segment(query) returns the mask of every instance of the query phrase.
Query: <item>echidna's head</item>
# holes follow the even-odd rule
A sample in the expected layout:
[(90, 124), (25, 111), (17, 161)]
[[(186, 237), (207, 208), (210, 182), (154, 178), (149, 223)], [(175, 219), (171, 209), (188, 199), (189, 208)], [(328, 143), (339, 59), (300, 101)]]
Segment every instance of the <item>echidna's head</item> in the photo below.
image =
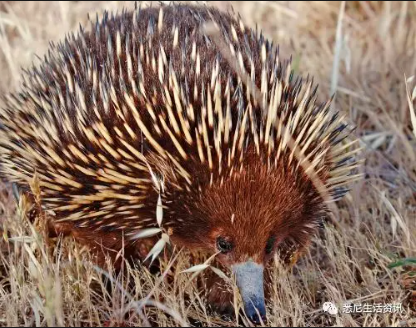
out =
[[(284, 164), (271, 168), (259, 156), (246, 154), (246, 160), (241, 170), (236, 171), (223, 180), (214, 178), (212, 182), (201, 189), (197, 196), (188, 194), (190, 201), (185, 201), (186, 195), (179, 200), (183, 206), (181, 210), (176, 211), (176, 215), (180, 216), (183, 223), (174, 230), (173, 237), (190, 248), (201, 248), (211, 252), (219, 252), (217, 259), (234, 273), (244, 302), (246, 315), (254, 321), (259, 323), (258, 314), (262, 317), (266, 314), (263, 285), (263, 270), (276, 253), (284, 252), (289, 247), (303, 248), (308, 242), (318, 222), (322, 218), (324, 206), (322, 201), (309, 179), (295, 170), (292, 170)], [(320, 177), (325, 179), (325, 172)]]

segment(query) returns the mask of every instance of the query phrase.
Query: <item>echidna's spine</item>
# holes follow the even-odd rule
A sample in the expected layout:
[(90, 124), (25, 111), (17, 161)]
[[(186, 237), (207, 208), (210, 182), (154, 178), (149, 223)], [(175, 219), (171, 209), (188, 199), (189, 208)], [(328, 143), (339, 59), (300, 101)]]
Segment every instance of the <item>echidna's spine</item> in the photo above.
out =
[[(349, 173), (355, 168), (352, 147), (354, 142), (341, 142), (347, 134), (343, 116), (333, 115), (329, 109), (330, 102), (318, 103), (314, 83), (294, 76), (289, 61), (279, 60), (277, 48), (242, 23), (240, 19), (207, 7), (197, 10), (190, 6), (170, 5), (159, 8), (137, 9), (131, 13), (125, 12), (115, 18), (106, 13), (103, 19), (92, 24), (88, 32), (81, 29), (76, 36), (71, 34), (57, 46), (52, 45), (44, 62), (24, 75), (25, 80), (21, 94), (7, 97), (7, 105), (0, 110), (0, 148), (1, 174), (22, 186), (26, 186), (36, 173), (39, 178), (44, 206), (56, 214), (56, 220), (76, 222), (78, 226), (101, 230), (124, 230), (131, 234), (143, 228), (155, 226), (154, 213), (158, 196), (148, 167), (167, 180), (164, 197), (168, 198), (175, 193), (188, 192), (190, 198), (202, 197), (201, 191), (216, 183), (220, 184), (242, 171), (249, 160), (257, 158), (271, 170), (281, 167), (295, 176), (298, 186), (309, 183), (299, 163), (287, 146), (289, 134), (335, 198), (341, 195), (343, 186), (355, 177)], [(208, 36), (200, 29), (207, 21), (214, 21), (220, 29), (231, 54), (260, 90), (265, 106), (261, 107), (251, 95), (246, 85), (221, 56)], [(167, 226), (176, 224), (175, 210), (171, 208), (171, 215), (164, 221)], [(283, 135), (282, 124), (289, 128)], [(172, 205), (168, 201), (164, 205), (167, 209)]]

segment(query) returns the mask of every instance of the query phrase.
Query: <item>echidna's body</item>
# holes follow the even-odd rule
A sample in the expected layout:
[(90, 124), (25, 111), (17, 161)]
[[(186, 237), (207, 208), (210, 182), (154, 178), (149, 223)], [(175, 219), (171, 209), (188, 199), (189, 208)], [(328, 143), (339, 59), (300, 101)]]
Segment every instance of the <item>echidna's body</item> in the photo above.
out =
[[(54, 222), (67, 224), (76, 235), (92, 240), (97, 236), (111, 236), (110, 245), (121, 248), (122, 240), (129, 245), (135, 245), (137, 233), (146, 228), (157, 227), (156, 210), (160, 193), (163, 206), (163, 227), (169, 230), (173, 242), (183, 246), (222, 251), (219, 259), (232, 267), (237, 274), (256, 271), (258, 267), (240, 271), (239, 263), (265, 263), (274, 249), (285, 244), (305, 245), (325, 209), (323, 200), (288, 146), (289, 134), (283, 135), (282, 122), (331, 193), (347, 182), (353, 164), (344, 161), (349, 157), (340, 141), (344, 128), (339, 117), (329, 115), (329, 103), (318, 105), (312, 84), (293, 77), (288, 63), (280, 62), (276, 48), (254, 31), (244, 26), (239, 19), (210, 8), (172, 5), (159, 8), (149, 8), (111, 17), (107, 15), (88, 32), (82, 30), (51, 49), (41, 66), (25, 75), (25, 83), (20, 93), (7, 98), (6, 106), (1, 110), (0, 151), (1, 174), (25, 191), (36, 173), (40, 183), (42, 205)], [(223, 57), (212, 40), (202, 29), (204, 24), (212, 20), (218, 26), (230, 53), (256, 84), (263, 97), (263, 106), (254, 100), (247, 85)]]

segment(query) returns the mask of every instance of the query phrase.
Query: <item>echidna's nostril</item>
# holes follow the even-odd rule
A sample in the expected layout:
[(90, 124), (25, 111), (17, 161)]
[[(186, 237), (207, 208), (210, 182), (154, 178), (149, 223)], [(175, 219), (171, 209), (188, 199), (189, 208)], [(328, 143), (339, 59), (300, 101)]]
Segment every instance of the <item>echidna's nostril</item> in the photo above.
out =
[(266, 322), (266, 311), (265, 307), (264, 300), (260, 301), (255, 300), (251, 302), (251, 305), (247, 304), (246, 303), (245, 310), (246, 314), (252, 323), (259, 325)]

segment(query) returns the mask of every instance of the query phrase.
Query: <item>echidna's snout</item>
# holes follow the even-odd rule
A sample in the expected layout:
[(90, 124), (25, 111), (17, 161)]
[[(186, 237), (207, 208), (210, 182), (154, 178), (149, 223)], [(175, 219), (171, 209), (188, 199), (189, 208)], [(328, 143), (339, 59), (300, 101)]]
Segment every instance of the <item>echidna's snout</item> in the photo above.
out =
[(233, 265), (232, 270), (236, 277), (236, 282), (243, 300), (245, 312), (247, 316), (253, 323), (258, 324), (265, 320), (266, 316), (265, 300), (264, 295), (264, 284), (263, 280), (264, 268), (262, 264), (258, 264), (251, 260), (250, 261)]

